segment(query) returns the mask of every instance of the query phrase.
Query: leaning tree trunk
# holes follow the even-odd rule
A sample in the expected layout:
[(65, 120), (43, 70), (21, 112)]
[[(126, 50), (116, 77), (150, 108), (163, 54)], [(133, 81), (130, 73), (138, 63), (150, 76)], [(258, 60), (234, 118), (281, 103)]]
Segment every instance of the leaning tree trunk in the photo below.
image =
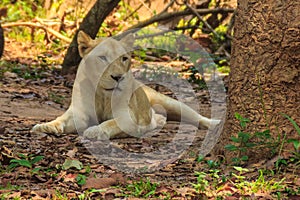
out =
[[(235, 24), (233, 45), (231, 63), (231, 72), (229, 76), (228, 101), (227, 118), (221, 138), (215, 148), (215, 153), (224, 154), (228, 161), (237, 154), (224, 149), (225, 145), (232, 143), (230, 137), (235, 136), (241, 129), (238, 122), (235, 118), (235, 113), (239, 113), (242, 116), (251, 120), (245, 131), (253, 133), (259, 131), (269, 129), (273, 139), (279, 135), (282, 139), (285, 133), (287, 137), (299, 137), (291, 124), (281, 113), (285, 113), (295, 120), (300, 125), (300, 15), (300, 1), (290, 0), (279, 1), (277, 0), (238, 0), (238, 6)], [(248, 151), (249, 161), (253, 162), (271, 155), (267, 148), (262, 151), (254, 152)]]
[[(97, 0), (91, 9), (83, 20), (78, 30), (82, 30), (93, 38), (96, 36), (102, 23), (105, 19), (110, 13), (117, 5), (120, 1), (121, 0)], [(77, 40), (77, 35), (78, 31), (77, 31), (68, 49), (62, 65), (63, 66), (62, 71), (63, 75), (69, 73), (71, 68), (76, 67), (76, 69), (81, 60), (80, 56), (79, 56)]]

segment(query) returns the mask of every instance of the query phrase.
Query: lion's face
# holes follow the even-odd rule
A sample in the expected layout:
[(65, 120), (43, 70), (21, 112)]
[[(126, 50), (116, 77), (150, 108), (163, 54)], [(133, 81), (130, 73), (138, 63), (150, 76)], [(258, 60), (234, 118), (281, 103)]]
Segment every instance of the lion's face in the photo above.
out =
[[(132, 35), (129, 35), (120, 41), (118, 41), (112, 38), (98, 39), (99, 44), (92, 50), (88, 49), (91, 47), (85, 48), (90, 52), (81, 51), (84, 59), (87, 64), (86, 66), (92, 66), (89, 71), (93, 75), (98, 74), (98, 87), (100, 87), (107, 91), (113, 91), (114, 89), (121, 90), (132, 76), (130, 71), (131, 57), (130, 51), (132, 48), (134, 39)], [(95, 72), (95, 74), (92, 73)]]

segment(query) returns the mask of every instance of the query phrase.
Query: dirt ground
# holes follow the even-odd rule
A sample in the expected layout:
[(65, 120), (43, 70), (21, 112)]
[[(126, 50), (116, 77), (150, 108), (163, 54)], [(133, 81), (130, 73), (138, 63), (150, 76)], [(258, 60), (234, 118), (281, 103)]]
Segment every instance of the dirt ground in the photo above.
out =
[[(0, 68), (6, 69), (7, 63), (12, 64), (11, 70), (2, 70), (0, 80), (0, 177), (0, 195), (5, 195), (4, 199), (11, 199), (15, 198), (26, 199), (79, 199), (80, 195), (94, 199), (121, 199), (132, 195), (127, 186), (140, 180), (145, 182), (158, 183), (154, 199), (212, 199), (225, 192), (230, 193), (233, 199), (239, 199), (246, 194), (241, 195), (236, 187), (228, 181), (220, 183), (219, 190), (210, 194), (197, 192), (192, 184), (198, 183), (194, 172), (208, 171), (208, 165), (202, 162), (197, 162), (199, 149), (206, 134), (206, 130), (195, 130), (193, 126), (187, 125), (180, 126), (177, 122), (169, 122), (162, 130), (149, 133), (149, 137), (118, 139), (112, 140), (107, 149), (104, 143), (84, 140), (77, 133), (65, 135), (34, 134), (30, 131), (34, 124), (50, 121), (60, 115), (67, 109), (70, 102), (73, 77), (62, 77), (58, 69), (40, 68), (31, 68), (26, 64), (35, 62), (32, 58), (23, 58), (21, 53), (13, 55), (10, 61), (1, 62)], [(200, 106), (199, 113), (210, 117), (211, 107), (210, 95), (206, 89), (196, 90), (196, 99)], [(10, 168), (13, 159), (31, 161), (38, 156), (44, 156), (41, 161), (30, 166), (22, 164), (14, 168)], [(152, 87), (167, 95), (175, 95), (163, 88), (152, 85)], [(225, 99), (219, 99), (215, 102), (220, 111), (224, 110), (223, 104)], [(256, 195), (257, 199), (273, 199), (268, 193)], [(218, 165), (218, 170), (222, 170), (225, 176), (230, 175), (227, 169)], [(8, 60), (11, 49), (7, 48), (3, 60)], [(99, 149), (110, 156), (92, 154)], [(293, 172), (291, 176), (285, 174), (287, 180), (295, 180)], [(249, 178), (255, 179), (256, 175), (248, 175)], [(158, 154), (151, 154), (157, 150), (161, 152)], [(91, 191), (92, 188), (104, 190)], [(216, 158), (207, 157), (208, 161)], [(18, 47), (20, 53), (23, 47)], [(193, 141), (187, 144), (183, 141)], [(175, 138), (180, 142), (174, 143)], [(150, 199), (151, 195), (143, 198)], [(140, 199), (131, 197), (126, 199)], [(38, 168), (38, 172), (33, 171)], [(210, 183), (207, 187), (209, 191)]]
[[(112, 164), (108, 165), (110, 157), (97, 159), (92, 153), (91, 147), (96, 147), (102, 144), (82, 140), (78, 134), (60, 135), (34, 134), (30, 131), (34, 124), (50, 121), (54, 119), (65, 111), (70, 103), (72, 78), (60, 76), (59, 70), (44, 68), (28, 68), (28, 64), (34, 63), (34, 56), (37, 52), (31, 51), (24, 43), (20, 46), (10, 41), (7, 42), (3, 60), (8, 60), (1, 63), (2, 71), (0, 82), (0, 134), (1, 154), (0, 159), (3, 166), (8, 166), (12, 159), (21, 159), (19, 155), (33, 156), (41, 155), (45, 157), (38, 166), (42, 168), (38, 174), (32, 175), (27, 167), (21, 166), (15, 170), (9, 170), (1, 173), (0, 185), (21, 186), (22, 190), (15, 190), (12, 194), (23, 198), (36, 197), (49, 198), (52, 194), (58, 191), (71, 197), (80, 191), (89, 188), (89, 184), (82, 186), (77, 184), (76, 178), (80, 173), (87, 177), (87, 181), (93, 177), (97, 177), (102, 182), (92, 186), (96, 188), (108, 188), (114, 185), (123, 184), (129, 181), (147, 177), (156, 182), (160, 182), (168, 188), (189, 186), (196, 178), (193, 172), (201, 170), (201, 165), (195, 162), (201, 142), (205, 136), (207, 130), (195, 130), (193, 126), (187, 125), (179, 128), (179, 123), (169, 122), (162, 130), (151, 133), (151, 137), (119, 139), (111, 141), (114, 145), (132, 154), (137, 153), (146, 153), (158, 149), (166, 144), (171, 143), (176, 134), (178, 129), (184, 130), (177, 138), (189, 141), (189, 132), (195, 132), (195, 136), (192, 143), (187, 151), (182, 151), (181, 146), (166, 146), (175, 148), (170, 151), (174, 151), (168, 159), (149, 157), (140, 159), (137, 164), (134, 159), (127, 161), (132, 165), (127, 169), (117, 165), (124, 158), (115, 156)], [(210, 106), (208, 90), (201, 90), (196, 95), (200, 101), (201, 113), (210, 116)], [(84, 167), (79, 171), (75, 169), (63, 170), (61, 167), (66, 160), (79, 160)], [(141, 165), (146, 165), (152, 167), (148, 173), (132, 172), (131, 168)], [(163, 93), (171, 95), (172, 94), (157, 87)], [(91, 169), (88, 173), (83, 170), (86, 166)], [(6, 71), (8, 61), (11, 69)], [(113, 181), (105, 184), (110, 177)], [(27, 57), (21, 52), (28, 52)], [(4, 190), (0, 194), (8, 192)], [(21, 49), (15, 52), (14, 49)], [(111, 193), (118, 193), (118, 190)], [(108, 194), (104, 193), (102, 197)], [(162, 152), (160, 156), (164, 156)]]

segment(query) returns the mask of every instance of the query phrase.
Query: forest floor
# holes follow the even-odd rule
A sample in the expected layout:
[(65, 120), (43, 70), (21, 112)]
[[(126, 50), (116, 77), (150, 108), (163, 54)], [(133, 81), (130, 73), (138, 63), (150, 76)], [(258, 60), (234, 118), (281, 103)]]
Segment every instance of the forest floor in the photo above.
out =
[[(63, 113), (68, 107), (71, 97), (73, 77), (61, 77), (59, 69), (37, 66), (31, 67), (39, 61), (24, 58), (24, 52), (30, 52), (30, 48), (11, 46), (6, 48), (5, 61), (1, 61), (0, 94), (0, 199), (161, 199), (293, 199), (299, 199), (300, 188), (299, 165), (291, 162), (288, 158), (281, 158), (284, 165), (275, 166), (275, 159), (242, 168), (227, 166), (217, 157), (199, 157), (199, 148), (206, 134), (206, 130), (195, 130), (192, 126), (184, 125), (183, 131), (177, 134), (177, 130), (182, 128), (175, 122), (169, 122), (162, 130), (152, 133), (149, 137), (139, 138), (116, 139), (111, 141), (113, 146), (133, 154), (137, 153), (144, 154), (154, 151), (172, 142), (176, 135), (183, 141), (190, 139), (190, 132), (196, 131), (193, 141), (186, 150), (170, 158), (161, 160), (151, 157), (134, 163), (134, 159), (129, 160), (130, 166), (119, 165), (125, 157), (117, 152), (112, 163), (107, 157), (105, 161), (93, 155), (91, 147), (98, 147), (104, 144), (83, 140), (77, 133), (59, 135), (35, 134), (30, 131), (34, 124), (51, 121)], [(195, 94), (200, 103), (200, 113), (209, 117), (211, 104), (208, 90), (196, 90)], [(145, 163), (148, 167), (144, 172), (131, 170), (135, 165), (139, 166)], [(7, 52), (12, 51), (19, 48), (19, 54), (9, 57)], [(156, 87), (159, 91), (168, 95), (172, 95), (169, 91)], [(166, 146), (175, 152), (179, 147)]]

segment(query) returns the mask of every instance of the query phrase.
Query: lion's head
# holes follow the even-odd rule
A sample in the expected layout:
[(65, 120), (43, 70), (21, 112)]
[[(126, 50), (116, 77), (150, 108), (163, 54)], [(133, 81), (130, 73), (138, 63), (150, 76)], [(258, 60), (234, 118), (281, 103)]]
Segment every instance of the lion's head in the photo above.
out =
[(84, 62), (89, 63), (86, 65), (92, 68), (88, 70), (92, 75), (95, 73), (100, 72), (100, 77), (98, 86), (102, 87), (105, 91), (112, 91), (115, 89), (122, 89), (122, 85), (128, 81), (127, 79), (131, 78), (131, 74), (129, 70), (131, 63), (131, 53), (134, 41), (134, 38), (132, 34), (129, 34), (119, 41), (112, 38), (100, 38), (96, 40), (92, 40), (88, 35), (81, 31), (78, 34), (78, 43), (80, 56), (84, 57), (83, 58)]

